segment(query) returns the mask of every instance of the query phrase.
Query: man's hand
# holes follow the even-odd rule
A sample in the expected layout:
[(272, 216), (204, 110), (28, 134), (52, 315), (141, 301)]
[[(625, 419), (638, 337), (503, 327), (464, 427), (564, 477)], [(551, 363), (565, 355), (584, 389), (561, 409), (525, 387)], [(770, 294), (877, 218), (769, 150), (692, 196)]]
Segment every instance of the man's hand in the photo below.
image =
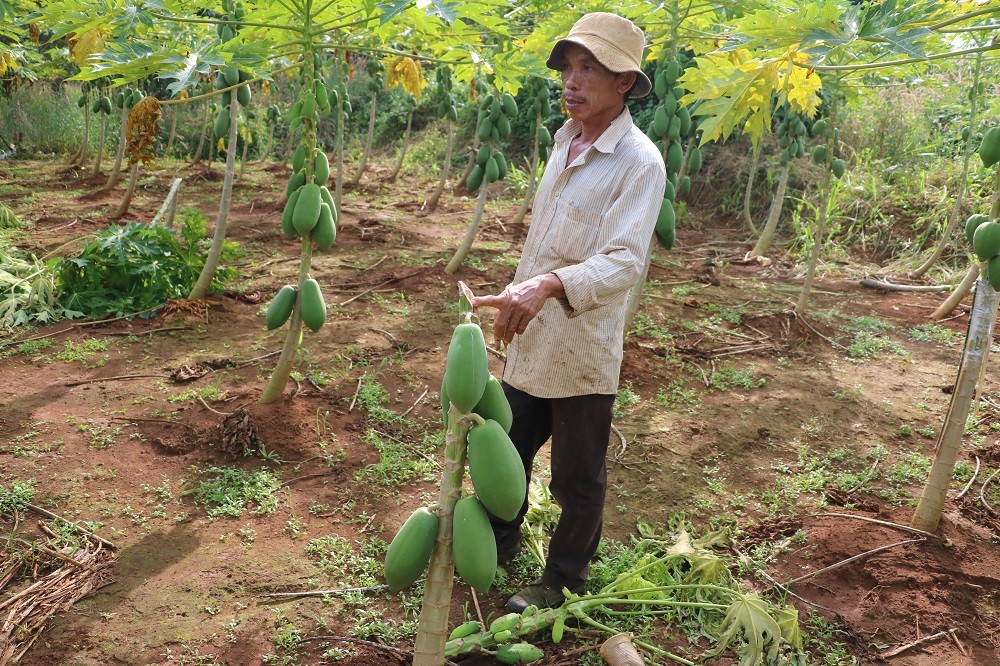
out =
[(494, 340), (510, 344), (515, 334), (523, 334), (529, 324), (541, 310), (548, 298), (565, 298), (565, 292), (558, 276), (554, 272), (538, 276), (517, 284), (508, 285), (501, 294), (475, 297), (472, 302), (473, 308), (484, 306), (497, 308), (498, 312), (494, 320)]

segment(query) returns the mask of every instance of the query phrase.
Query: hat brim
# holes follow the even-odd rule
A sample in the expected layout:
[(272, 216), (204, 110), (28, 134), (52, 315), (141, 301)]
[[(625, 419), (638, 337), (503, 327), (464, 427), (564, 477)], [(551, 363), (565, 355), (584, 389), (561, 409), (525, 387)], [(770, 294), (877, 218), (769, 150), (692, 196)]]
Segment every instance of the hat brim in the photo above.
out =
[(605, 67), (613, 73), (622, 73), (631, 71), (636, 73), (636, 81), (626, 96), (633, 99), (643, 98), (651, 92), (652, 86), (651, 82), (647, 75), (639, 69), (610, 44), (587, 34), (588, 39), (572, 38), (562, 38), (554, 45), (545, 63), (548, 68), (559, 71), (565, 62), (564, 55), (565, 48), (570, 44), (575, 44), (584, 48), (589, 52)]

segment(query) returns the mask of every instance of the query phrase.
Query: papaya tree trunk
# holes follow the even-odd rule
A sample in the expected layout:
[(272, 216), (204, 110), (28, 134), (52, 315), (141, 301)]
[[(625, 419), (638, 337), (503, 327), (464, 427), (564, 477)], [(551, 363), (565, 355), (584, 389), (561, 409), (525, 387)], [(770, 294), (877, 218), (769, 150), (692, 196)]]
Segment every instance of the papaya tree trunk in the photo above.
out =
[(746, 255), (745, 259), (752, 259), (766, 254), (776, 229), (782, 212), (786, 189), (789, 177), (790, 167), (787, 163), (782, 167), (776, 190), (772, 199), (767, 220), (753, 249)]
[(415, 639), (412, 666), (443, 666), (448, 623), (454, 577), (454, 558), (452, 546), (452, 536), (454, 507), (461, 495), (467, 446), (467, 435), (472, 421), (467, 416), (463, 416), (451, 405), (445, 437), (445, 461), (442, 472), (437, 511), (438, 517), (438, 532), (429, 564), (422, 605)]
[(273, 145), (275, 124), (272, 124), (269, 128), (268, 137), (266, 142), (265, 147), (260, 158), (260, 162), (265, 162), (268, 160)]
[(413, 111), (411, 111), (409, 115), (405, 132), (398, 160), (392, 173), (389, 178), (390, 181), (394, 181), (397, 177), (402, 167), (408, 147), (410, 141), (413, 115)]
[(992, 343), (992, 336), (997, 314), (997, 292), (992, 288), (987, 280), (981, 277), (977, 282), (968, 334), (951, 400), (939, 438), (931, 469), (924, 486), (911, 523), (913, 527), (930, 532), (936, 530), (942, 514), (947, 493), (958, 455), (981, 369)]
[(100, 173), (100, 169), (103, 158), (106, 138), (107, 114), (101, 112), (101, 121), (100, 140), (97, 147), (94, 165), (92, 171), (92, 177), (97, 177)]
[(164, 149), (164, 157), (170, 157), (174, 141), (175, 141), (176, 133), (177, 117), (179, 113), (179, 107), (175, 106), (172, 110), (171, 128), (167, 143)]
[(230, 128), (227, 145), (226, 167), (218, 217), (215, 228), (212, 242), (205, 263), (198, 279), (188, 298), (193, 300), (205, 298), (214, 279), (220, 260), (226, 235), (226, 229), (231, 201), (235, 169), (236, 143), (238, 119), (240, 107), (234, 94), (230, 106)]
[(349, 184), (356, 186), (359, 184), (361, 178), (366, 168), (371, 149), (373, 139), (374, 131), (377, 97), (373, 95), (370, 103), (368, 129), (364, 148), (358, 168)]
[(344, 128), (346, 117), (343, 107), (343, 100), (340, 99), (338, 109), (337, 134), (336, 151), (337, 149), (336, 168), (336, 176), (334, 197), (334, 201), (339, 213), (341, 208), (344, 172)]
[(131, 165), (128, 185), (124, 194), (123, 200), (111, 219), (119, 219), (127, 213), (136, 188), (137, 179), (139, 164), (138, 160)]
[(758, 231), (753, 221), (751, 213), (751, 199), (753, 188), (761, 152), (761, 146), (758, 141), (758, 145), (754, 148), (752, 161), (743, 198), (743, 217), (746, 229), (752, 234), (757, 235)]
[(206, 141), (207, 135), (211, 126), (211, 106), (206, 104), (207, 119), (203, 125), (202, 132), (193, 158), (192, 165), (197, 164), (201, 161), (203, 151)]
[[(829, 208), (833, 187), (831, 165), (836, 146), (831, 143), (824, 163), (825, 169), (825, 174), (821, 189), (822, 193), (818, 216), (804, 282), (794, 310), (798, 315), (804, 315), (822, 248), (825, 234)], [(837, 103), (836, 92), (839, 87), (839, 80), (832, 84), (831, 88), (834, 93), (833, 102), (830, 107), (828, 136), (835, 136), (831, 129), (836, 127), (837, 117)]]
[(240, 169), (239, 170), (238, 179), (241, 183), (243, 181), (247, 158), (247, 155), (249, 143), (249, 133), (247, 133), (247, 138), (244, 140), (241, 153)]
[(85, 128), (81, 145), (78, 151), (70, 163), (71, 166), (81, 166), (85, 163), (89, 146), (90, 122), (91, 116), (90, 103), (84, 105), (85, 123)]
[(119, 143), (113, 167), (107, 181), (100, 191), (106, 192), (113, 188), (118, 182), (120, 178), (121, 167), (124, 155), (126, 140), (126, 124), (130, 108), (126, 103), (121, 110), (121, 122)]
[[(263, 404), (273, 403), (280, 399), (292, 370), (303, 336), (301, 313), (300, 309), (301, 299), (296, 298), (287, 333), (280, 355), (266, 387), (259, 400)], [(302, 258), (300, 262), (298, 274), (298, 284), (301, 285), (308, 278), (311, 264), (311, 257), (312, 243), (311, 236), (307, 234), (302, 240)]]
[(953, 311), (969, 292), (980, 274), (980, 269), (979, 264), (972, 262), (965, 276), (962, 281), (952, 292), (948, 297), (928, 318), (938, 321), (950, 315)]
[(432, 213), (437, 206), (446, 184), (451, 167), (451, 161), (454, 145), (454, 138), (455, 132), (453, 123), (448, 122), (448, 134), (445, 157), (439, 182), (427, 203), (427, 210)]
[(982, 53), (978, 53), (976, 61), (971, 92), (971, 104), (968, 123), (969, 138), (965, 141), (963, 165), (958, 188), (953, 204), (949, 222), (933, 254), (919, 267), (911, 274), (915, 278), (920, 278), (938, 261), (947, 247), (953, 232), (959, 221), (967, 182), (968, 172), (973, 146), (971, 138), (974, 134), (978, 110), (978, 104), (979, 100), (978, 89), (981, 67)]
[(540, 144), (538, 134), (538, 128), (541, 124), (542, 120), (540, 110), (536, 115), (534, 126), (534, 136), (530, 166), (530, 172), (527, 190), (517, 213), (513, 219), (513, 224), (519, 224), (523, 222), (530, 207), (533, 198), (537, 180), (537, 173), (540, 156)]
[(484, 179), (480, 191), (476, 209), (473, 218), (463, 239), (452, 258), (446, 266), (446, 272), (453, 275), (461, 266), (471, 247), (483, 214), (488, 194), (488, 184)]

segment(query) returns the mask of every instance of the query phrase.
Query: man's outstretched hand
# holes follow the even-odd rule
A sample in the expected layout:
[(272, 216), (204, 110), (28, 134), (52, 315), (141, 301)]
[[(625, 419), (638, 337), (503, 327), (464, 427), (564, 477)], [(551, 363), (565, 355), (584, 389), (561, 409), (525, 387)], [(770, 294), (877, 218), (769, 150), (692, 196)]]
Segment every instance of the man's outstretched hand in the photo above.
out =
[(529, 324), (541, 310), (548, 298), (565, 298), (565, 292), (561, 281), (555, 273), (540, 275), (520, 283), (508, 285), (501, 294), (474, 297), (472, 301), (473, 309), (483, 306), (498, 308), (494, 321), (494, 337), (496, 341), (503, 341), (505, 345), (510, 344), (515, 334), (523, 334)]

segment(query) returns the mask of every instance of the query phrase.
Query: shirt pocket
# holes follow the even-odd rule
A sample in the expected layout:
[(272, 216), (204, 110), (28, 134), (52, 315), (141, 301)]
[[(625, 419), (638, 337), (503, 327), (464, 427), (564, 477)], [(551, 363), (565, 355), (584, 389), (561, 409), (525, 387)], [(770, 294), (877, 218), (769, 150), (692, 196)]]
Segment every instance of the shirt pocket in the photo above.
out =
[(558, 230), (553, 244), (553, 248), (558, 256), (567, 261), (577, 263), (584, 261), (595, 253), (603, 219), (603, 214), (577, 207), (566, 201), (559, 201), (555, 213)]

